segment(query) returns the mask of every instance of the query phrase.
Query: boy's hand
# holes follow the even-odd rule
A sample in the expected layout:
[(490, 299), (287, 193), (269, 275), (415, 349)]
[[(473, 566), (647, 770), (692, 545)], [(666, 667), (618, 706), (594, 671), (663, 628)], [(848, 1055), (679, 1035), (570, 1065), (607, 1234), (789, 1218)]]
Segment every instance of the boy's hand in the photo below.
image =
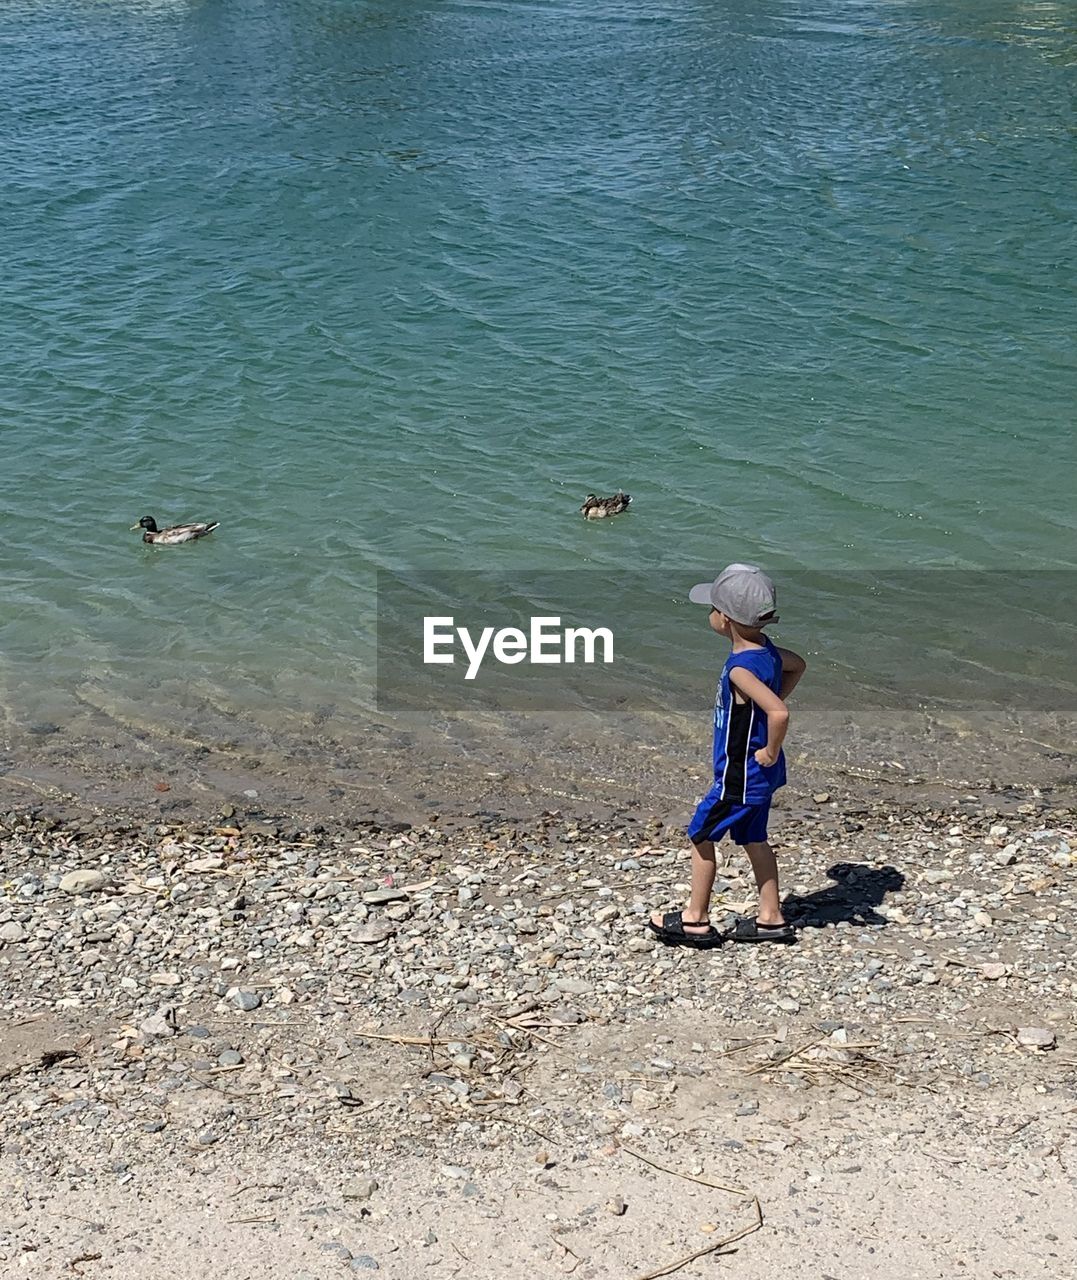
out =
[(767, 747), (763, 747), (756, 750), (754, 754), (756, 760), (762, 767), (773, 767), (777, 762), (781, 748), (772, 751)]

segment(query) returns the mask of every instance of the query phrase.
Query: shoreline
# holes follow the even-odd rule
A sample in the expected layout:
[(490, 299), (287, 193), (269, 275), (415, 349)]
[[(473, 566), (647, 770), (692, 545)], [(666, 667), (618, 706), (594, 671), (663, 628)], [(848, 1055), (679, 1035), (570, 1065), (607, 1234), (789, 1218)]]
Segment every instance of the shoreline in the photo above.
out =
[[(274, 726), (215, 721), (198, 730), (175, 722), (140, 723), (115, 717), (75, 731), (48, 723), (0, 738), (0, 813), (31, 807), (87, 821), (205, 826), (232, 820), (260, 824), (266, 830), (317, 824), (329, 831), (370, 823), (464, 822), (475, 813), (492, 812), (524, 820), (555, 810), (585, 818), (641, 818), (680, 829), (709, 783), (709, 723), (706, 716), (641, 717), (620, 712), (606, 715), (516, 715), (375, 718), (358, 725)], [(792, 785), (775, 799), (779, 812), (802, 791), (837, 790), (854, 802), (884, 800), (915, 807), (970, 794), (1003, 802), (1040, 795), (1057, 806), (1077, 806), (1077, 754), (1062, 723), (1011, 723), (969, 728), (921, 712), (873, 711), (861, 723), (847, 714), (797, 706), (788, 762)]]

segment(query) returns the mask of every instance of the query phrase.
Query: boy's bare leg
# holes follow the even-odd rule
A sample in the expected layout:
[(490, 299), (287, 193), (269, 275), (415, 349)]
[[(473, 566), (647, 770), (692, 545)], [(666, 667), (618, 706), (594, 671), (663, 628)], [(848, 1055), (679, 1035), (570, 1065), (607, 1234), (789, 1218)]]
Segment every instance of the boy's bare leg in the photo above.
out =
[[(707, 840), (692, 844), (691, 888), (689, 902), (682, 912), (682, 922), (687, 933), (694, 929), (703, 934), (709, 929), (709, 907), (716, 871), (714, 841)], [(662, 912), (652, 916), (652, 921), (657, 928), (662, 926)]]
[(779, 926), (785, 923), (780, 904), (777, 861), (772, 848), (768, 842), (754, 842), (743, 846), (750, 860), (754, 874), (759, 896), (757, 923), (761, 925)]
[(706, 840), (691, 844), (692, 850), (691, 885), (689, 905), (681, 917), (685, 924), (691, 922), (704, 923), (708, 921), (711, 896), (716, 873), (715, 846), (713, 841)]

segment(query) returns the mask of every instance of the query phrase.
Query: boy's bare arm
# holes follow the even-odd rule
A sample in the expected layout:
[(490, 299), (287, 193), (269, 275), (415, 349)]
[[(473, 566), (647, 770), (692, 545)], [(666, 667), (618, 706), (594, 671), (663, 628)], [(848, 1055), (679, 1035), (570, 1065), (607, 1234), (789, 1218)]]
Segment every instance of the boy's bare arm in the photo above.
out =
[(767, 745), (755, 751), (755, 759), (762, 765), (769, 767), (776, 763), (788, 726), (790, 714), (785, 702), (757, 677), (743, 667), (733, 667), (729, 674), (730, 683), (764, 712), (767, 718), (768, 734)]
[(806, 662), (801, 656), (790, 650), (776, 647), (782, 661), (782, 678), (780, 696), (783, 701), (787, 700), (799, 682), (806, 669)]

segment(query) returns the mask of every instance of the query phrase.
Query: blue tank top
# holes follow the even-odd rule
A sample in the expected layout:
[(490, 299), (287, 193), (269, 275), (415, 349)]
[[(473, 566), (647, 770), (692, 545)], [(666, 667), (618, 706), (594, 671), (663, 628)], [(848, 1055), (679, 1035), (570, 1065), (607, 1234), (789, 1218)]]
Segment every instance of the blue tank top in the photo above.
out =
[(771, 641), (764, 637), (764, 648), (730, 654), (723, 669), (715, 700), (713, 757), (715, 785), (722, 787), (719, 798), (736, 803), (754, 805), (766, 803), (776, 789), (787, 782), (784, 752), (773, 766), (765, 768), (756, 761), (754, 752), (766, 745), (768, 734), (767, 716), (750, 699), (738, 704), (729, 676), (731, 669), (742, 667), (754, 675), (776, 694), (780, 694), (782, 675), (781, 655)]

